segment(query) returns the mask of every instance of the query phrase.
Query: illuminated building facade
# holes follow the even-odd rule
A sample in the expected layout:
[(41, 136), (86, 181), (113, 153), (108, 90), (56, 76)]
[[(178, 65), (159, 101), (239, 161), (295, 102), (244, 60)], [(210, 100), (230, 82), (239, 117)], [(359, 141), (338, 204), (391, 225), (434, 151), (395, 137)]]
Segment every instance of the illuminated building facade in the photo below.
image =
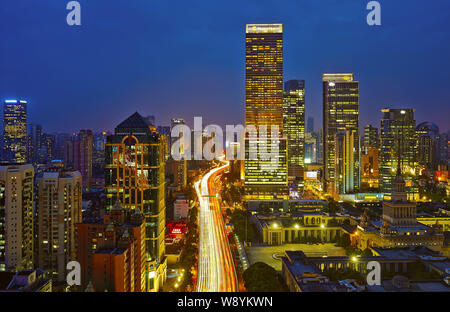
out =
[(374, 127), (371, 125), (367, 125), (364, 127), (363, 146), (368, 146), (372, 147), (379, 148), (379, 139), (378, 128)]
[(53, 168), (36, 175), (36, 210), (37, 232), (37, 266), (50, 272), (54, 280), (60, 281), (65, 281), (66, 277), (66, 267), (67, 263), (76, 259), (76, 228), (75, 224), (82, 221), (82, 179), (81, 174), (77, 171), (69, 171)]
[(25, 163), (27, 160), (27, 101), (19, 100), (5, 100), (4, 103), (3, 120), (4, 124), (3, 143), (3, 155), (2, 160), (11, 163)]
[(164, 237), (165, 231), (165, 194), (164, 190), (165, 180), (165, 162), (164, 143), (154, 127), (144, 118), (136, 112), (115, 128), (115, 133), (107, 137), (105, 167), (105, 184), (106, 206), (107, 212), (112, 209), (118, 199), (124, 208), (130, 211), (138, 210), (144, 215), (145, 229), (146, 272), (145, 287), (148, 291), (158, 291), (166, 279), (166, 269), (167, 263), (165, 255)]
[(335, 137), (338, 131), (345, 130), (352, 130), (356, 132), (354, 136), (354, 157), (353, 184), (355, 188), (359, 188), (360, 181), (359, 132), (359, 82), (353, 80), (353, 74), (323, 74), (323, 144), (324, 166), (324, 190), (331, 193), (336, 189), (334, 185), (336, 177), (335, 167), (336, 161), (335, 157), (336, 153)]
[[(282, 197), (288, 197), (287, 150), (287, 143), (283, 135), (283, 26), (279, 24), (247, 24), (246, 29), (246, 91), (245, 124), (246, 128), (255, 127), (256, 133), (250, 131), (249, 136), (245, 140), (245, 155), (244, 172), (246, 199)], [(267, 138), (259, 133), (260, 126), (267, 126)], [(278, 131), (273, 131), (277, 138), (271, 139), (274, 126), (278, 127)], [(278, 152), (275, 157), (271, 157), (274, 151)]]
[[(184, 190), (187, 185), (187, 162), (186, 157), (189, 157), (185, 153), (184, 149), (186, 148), (182, 143), (180, 146), (180, 154), (183, 159), (175, 160), (170, 157), (166, 164), (166, 172), (172, 175), (174, 179), (173, 183), (177, 188), (179, 190)], [(178, 118), (173, 118), (171, 121), (171, 132), (173, 128), (178, 125), (185, 125), (184, 119)], [(180, 134), (180, 142), (183, 142), (183, 137), (184, 133), (182, 131)], [(162, 137), (165, 142), (168, 141), (167, 136), (166, 135), (162, 136)], [(169, 146), (171, 146), (173, 142), (179, 138), (173, 138)], [(191, 147), (194, 143), (194, 142), (191, 142)], [(190, 151), (192, 152), (192, 146)], [(190, 137), (193, 139), (193, 136)]]
[(392, 192), (392, 185), (396, 175), (397, 162), (398, 162), (396, 155), (400, 151), (402, 177), (406, 182), (406, 189), (409, 200), (418, 200), (418, 194), (417, 180), (418, 172), (418, 166), (417, 157), (418, 143), (416, 131), (416, 122), (414, 118), (414, 109), (382, 109), (381, 130), (380, 163), (380, 176), (381, 190), (389, 200)]
[(335, 136), (335, 184), (335, 192), (341, 194), (352, 193), (355, 189), (355, 167), (354, 165), (356, 161), (355, 157), (358, 154), (354, 152), (355, 148), (355, 141), (359, 139), (356, 130), (344, 130), (338, 131)]
[(307, 132), (305, 136), (305, 141), (304, 150), (305, 154), (304, 161), (305, 164), (317, 163), (318, 161), (318, 137), (316, 133), (312, 132)]
[(28, 164), (18, 165), (4, 165), (0, 166), (0, 271), (9, 270), (15, 270), (32, 269), (34, 264), (34, 248), (33, 191), (34, 170), (32, 165)]
[(439, 130), (438, 126), (433, 123), (429, 122), (423, 122), (416, 127), (416, 131), (418, 140), (418, 163), (421, 168), (434, 170), (437, 169), (438, 162), (439, 158), (438, 151)]
[(375, 189), (379, 189), (379, 149), (375, 147), (369, 146), (363, 146), (361, 153), (361, 190)]
[(351, 236), (352, 245), (362, 250), (372, 247), (387, 247), (385, 248), (424, 246), (436, 251), (441, 251), (444, 243), (444, 237), (442, 228), (437, 221), (433, 226), (428, 226), (417, 221), (416, 212), (416, 202), (408, 201), (405, 183), (402, 177), (400, 164), (397, 161), (398, 165), (396, 176), (392, 183), (392, 189), (391, 200), (383, 200), (383, 211), (381, 220), (375, 221), (370, 221), (367, 212), (365, 210), (357, 229)]
[(294, 177), (298, 180), (303, 180), (304, 157), (305, 153), (305, 80), (290, 80), (285, 83), (284, 89), (283, 112), (283, 130), (284, 134), (287, 139), (288, 149), (288, 173), (289, 177)]

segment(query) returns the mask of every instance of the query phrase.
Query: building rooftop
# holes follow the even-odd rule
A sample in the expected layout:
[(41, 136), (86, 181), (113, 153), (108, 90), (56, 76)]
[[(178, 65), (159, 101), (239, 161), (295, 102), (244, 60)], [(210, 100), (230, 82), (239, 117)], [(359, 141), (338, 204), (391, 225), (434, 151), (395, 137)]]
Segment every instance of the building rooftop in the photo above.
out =
[(124, 121), (117, 126), (117, 128), (147, 128), (152, 125), (148, 122), (148, 120), (142, 116), (137, 112), (133, 114)]
[(391, 248), (371, 247), (372, 250), (382, 257), (390, 259), (417, 259), (421, 257), (438, 257), (442, 256), (439, 253), (422, 246), (418, 247), (414, 247), (396, 248)]

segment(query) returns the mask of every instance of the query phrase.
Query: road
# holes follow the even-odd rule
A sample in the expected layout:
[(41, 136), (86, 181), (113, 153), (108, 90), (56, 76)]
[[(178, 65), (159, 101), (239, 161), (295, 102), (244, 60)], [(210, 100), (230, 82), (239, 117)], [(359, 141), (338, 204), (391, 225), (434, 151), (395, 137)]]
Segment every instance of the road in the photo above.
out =
[(237, 275), (227, 236), (218, 198), (214, 197), (216, 193), (215, 183), (219, 178), (220, 173), (230, 164), (228, 164), (213, 169), (203, 176), (203, 178), (195, 183), (195, 188), (199, 201), (199, 256), (198, 267), (197, 292), (233, 292), (238, 291)]

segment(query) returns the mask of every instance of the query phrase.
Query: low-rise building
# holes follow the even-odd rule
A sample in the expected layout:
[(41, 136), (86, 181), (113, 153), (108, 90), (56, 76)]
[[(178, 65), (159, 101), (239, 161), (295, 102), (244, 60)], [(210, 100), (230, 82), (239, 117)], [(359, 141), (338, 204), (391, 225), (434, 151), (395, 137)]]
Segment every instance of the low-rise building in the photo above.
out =
[(37, 268), (38, 269), (32, 269), (14, 272), (7, 272), (9, 271), (0, 272), (0, 292), (52, 292), (52, 279), (50, 275), (45, 271), (41, 269)]
[(265, 244), (272, 245), (279, 245), (287, 243), (297, 243), (313, 241), (328, 242), (336, 242), (345, 236), (349, 237), (356, 227), (357, 222), (353, 218), (336, 215), (330, 215), (323, 213), (279, 213), (277, 214), (256, 214), (251, 217), (251, 220), (255, 226), (259, 235), (260, 240)]

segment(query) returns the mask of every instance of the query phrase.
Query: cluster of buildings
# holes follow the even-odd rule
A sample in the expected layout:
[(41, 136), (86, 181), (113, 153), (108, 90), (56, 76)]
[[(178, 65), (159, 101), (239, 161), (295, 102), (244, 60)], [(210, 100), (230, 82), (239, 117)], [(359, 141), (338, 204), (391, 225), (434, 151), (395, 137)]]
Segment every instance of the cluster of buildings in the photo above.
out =
[(45, 133), (42, 126), (38, 124), (28, 123), (27, 108), (28, 102), (24, 100), (5, 100), (3, 104), (3, 132), (1, 148), (1, 159), (3, 163), (27, 163), (32, 164), (38, 169), (53, 161), (58, 160), (64, 163), (64, 167), (79, 171), (82, 175), (83, 188), (87, 190), (103, 187), (103, 169), (105, 145), (107, 132), (94, 133), (92, 130), (86, 129), (73, 134), (61, 133)]
[[(307, 256), (301, 251), (285, 251), (285, 255), (281, 257), (282, 265), (282, 275), (285, 282), (291, 292), (359, 292), (363, 291), (376, 292), (445, 292), (449, 291), (445, 281), (448, 281), (448, 270), (450, 263), (448, 259), (424, 247), (383, 248), (375, 247), (371, 249), (371, 256), (359, 257), (344, 256), (338, 257), (313, 257)], [(372, 269), (368, 269), (368, 263), (374, 261), (379, 262), (381, 279), (379, 285), (369, 285), (367, 281), (356, 278), (335, 279), (328, 277), (339, 274), (343, 276), (351, 272), (355, 275), (366, 276)], [(424, 280), (419, 280), (412, 278), (417, 275), (432, 276), (432, 279)]]
[[(4, 104), (4, 121), (3, 146), (0, 170), (0, 280), (10, 280), (3, 290), (27, 291), (36, 288), (35, 280), (51, 284), (37, 288), (56, 291), (67, 290), (67, 263), (77, 260), (81, 266), (81, 285), (73, 290), (118, 291), (160, 291), (166, 279), (167, 261), (165, 254), (165, 222), (166, 214), (165, 193), (166, 136), (157, 132), (151, 117), (144, 117), (136, 112), (116, 127), (113, 135), (105, 132), (98, 135), (89, 130), (82, 130), (74, 136), (56, 136), (61, 142), (44, 146), (41, 126), (27, 126), (26, 101), (7, 100)], [(93, 205), (84, 205), (83, 194), (92, 195), (96, 203), (103, 205), (104, 213), (97, 214), (87, 211)], [(180, 198), (177, 213), (180, 219), (188, 213)], [(101, 171), (97, 183), (94, 172), (97, 164)], [(20, 281), (21, 288), (10, 286)]]
[[(243, 175), (245, 183), (246, 200), (255, 199), (287, 198), (292, 197), (306, 186), (314, 187), (338, 200), (340, 195), (362, 192), (382, 193), (387, 200), (392, 196), (392, 183), (396, 176), (397, 154), (400, 153), (400, 165), (405, 182), (408, 199), (419, 200), (419, 176), (428, 176), (444, 188), (448, 185), (449, 133), (440, 133), (438, 127), (432, 123), (426, 122), (417, 125), (414, 108), (386, 108), (381, 111), (379, 128), (369, 125), (364, 126), (364, 132), (360, 133), (361, 126), (359, 120), (360, 84), (351, 73), (324, 73), (322, 77), (323, 93), (323, 128), (314, 133), (314, 120), (309, 117), (305, 129), (305, 104), (306, 82), (302, 80), (290, 80), (283, 83), (283, 24), (248, 24), (246, 28), (246, 84), (245, 123), (246, 127), (263, 125), (277, 129), (278, 133), (269, 133), (266, 138), (259, 136), (255, 142), (250, 133), (245, 141), (245, 163), (243, 167)], [(267, 151), (278, 150), (278, 158), (267, 160)], [(257, 160), (248, 156), (257, 147)], [(270, 137), (277, 134), (276, 139)]]
[[(414, 108), (386, 108), (381, 110), (379, 128), (371, 125), (361, 127), (359, 119), (360, 95), (360, 83), (352, 73), (323, 73), (322, 78), (323, 102), (323, 128), (315, 132), (313, 119), (309, 117), (305, 125), (305, 102), (306, 80), (290, 80), (283, 83), (283, 24), (250, 24), (246, 27), (245, 124), (249, 133), (245, 139), (243, 173), (246, 206), (253, 213), (251, 220), (263, 245), (281, 245), (289, 243), (334, 243), (386, 255), (389, 249), (424, 248), (431, 253), (448, 253), (444, 232), (448, 231), (449, 219), (442, 215), (419, 216), (416, 209), (417, 201), (427, 200), (419, 195), (425, 184), (431, 182), (439, 189), (448, 191), (449, 141), (449, 133), (441, 133), (435, 124), (428, 122), (417, 124)], [(339, 291), (343, 288), (359, 288), (346, 282), (332, 284), (322, 273), (323, 269), (351, 267), (362, 272), (366, 260), (354, 261), (349, 257), (338, 258), (308, 258), (301, 252), (287, 252), (283, 260), (283, 274), (290, 289), (296, 291)], [(330, 211), (326, 198), (331, 198), (338, 204), (348, 200), (355, 209), (365, 211), (360, 216), (353, 216), (344, 211)], [(397, 267), (406, 263), (383, 255), (384, 270), (401, 270)], [(252, 125), (259, 131), (261, 125), (277, 129), (266, 136), (251, 136)], [(279, 152), (276, 158), (267, 157), (271, 149)], [(369, 216), (368, 210), (382, 212), (377, 217)], [(249, 157), (256, 150), (257, 159)], [(313, 193), (313, 197), (304, 196)]]

